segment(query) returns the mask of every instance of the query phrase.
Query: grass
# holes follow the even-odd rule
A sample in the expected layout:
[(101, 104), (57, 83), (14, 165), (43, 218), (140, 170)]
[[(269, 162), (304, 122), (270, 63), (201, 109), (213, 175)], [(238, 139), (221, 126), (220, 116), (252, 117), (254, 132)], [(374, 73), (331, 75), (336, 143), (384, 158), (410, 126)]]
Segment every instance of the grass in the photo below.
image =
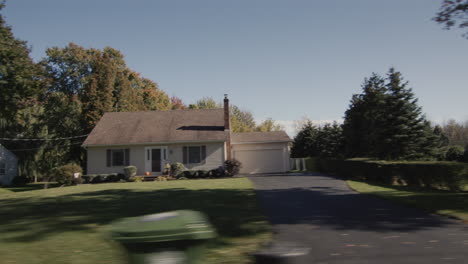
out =
[(60, 185), (55, 182), (47, 182), (49, 183), (43, 182), (40, 182), (36, 183), (30, 183), (24, 186), (19, 186), (21, 187), (16, 186), (12, 187), (6, 187), (1, 189), (14, 192), (20, 192), (36, 190), (44, 189), (44, 187), (47, 183), (48, 187), (48, 188), (52, 188), (59, 187), (59, 186)]
[(119, 245), (109, 239), (108, 232), (111, 222), (116, 219), (181, 209), (189, 209), (198, 210), (205, 213), (216, 228), (219, 236), (209, 243), (207, 252), (204, 257), (204, 263), (253, 263), (248, 253), (256, 250), (270, 239), (271, 233), (270, 227), (264, 216), (260, 214), (252, 185), (246, 177), (214, 180), (191, 180), (160, 182), (118, 183), (85, 185), (19, 192), (0, 189), (0, 249), (1, 263), (71, 263), (75, 264), (88, 263), (126, 263), (125, 255)]
[(351, 188), (361, 193), (376, 195), (381, 197), (399, 202), (415, 207), (420, 208), (426, 211), (457, 218), (462, 220), (466, 223), (468, 223), (468, 192), (455, 192), (435, 190), (421, 189), (412, 187), (400, 186), (380, 185), (370, 184), (362, 182), (347, 180), (348, 183)]

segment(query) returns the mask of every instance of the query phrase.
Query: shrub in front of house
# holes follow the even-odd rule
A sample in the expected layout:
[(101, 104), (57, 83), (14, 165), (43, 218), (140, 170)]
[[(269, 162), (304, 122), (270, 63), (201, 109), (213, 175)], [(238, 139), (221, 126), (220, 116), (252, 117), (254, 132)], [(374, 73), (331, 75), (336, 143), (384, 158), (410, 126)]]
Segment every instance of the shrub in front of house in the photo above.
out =
[[(82, 183), (81, 175), (82, 171), (82, 169), (79, 165), (75, 164), (68, 164), (58, 167), (54, 168), (50, 173), (50, 175), (58, 184), (63, 185), (74, 185)], [(75, 178), (75, 177), (75, 173), (79, 173), (81, 177)]]
[(129, 177), (136, 176), (137, 171), (137, 167), (132, 165), (128, 166), (123, 168), (124, 172), (125, 180), (127, 180), (131, 178)]
[(186, 170), (179, 174), (180, 177), (184, 177), (188, 179), (194, 179), (198, 178), (198, 171), (194, 170)]
[(170, 173), (171, 176), (177, 177), (183, 172), (187, 170), (183, 163), (177, 162), (176, 162), (171, 164)]
[(224, 170), (221, 166), (220, 168), (209, 170), (186, 170), (182, 172), (177, 175), (177, 179), (199, 179), (216, 178), (220, 178), (224, 176), (225, 176)]
[(119, 182), (121, 180), (126, 178), (124, 174), (118, 173), (111, 173), (113, 174), (108, 174), (104, 181), (105, 182)]
[(220, 168), (213, 169), (209, 171), (209, 173), (210, 177), (215, 178), (220, 178), (225, 176), (225, 171), (223, 167), (218, 167)]
[(82, 176), (82, 180), (84, 184), (89, 184), (93, 182), (91, 181), (95, 178), (94, 177), (98, 176), (95, 174), (87, 174), (89, 175), (84, 175)]
[(83, 183), (90, 184), (105, 183), (118, 182), (125, 179), (125, 174), (112, 173), (110, 174), (93, 174), (83, 175), (81, 178), (83, 179)]
[(197, 177), (200, 178), (209, 178), (210, 176), (210, 172), (206, 170), (198, 170), (197, 173)]
[(225, 171), (226, 175), (230, 176), (234, 176), (238, 174), (242, 166), (241, 162), (235, 159), (230, 159), (232, 160), (226, 160), (224, 163), (225, 167)]

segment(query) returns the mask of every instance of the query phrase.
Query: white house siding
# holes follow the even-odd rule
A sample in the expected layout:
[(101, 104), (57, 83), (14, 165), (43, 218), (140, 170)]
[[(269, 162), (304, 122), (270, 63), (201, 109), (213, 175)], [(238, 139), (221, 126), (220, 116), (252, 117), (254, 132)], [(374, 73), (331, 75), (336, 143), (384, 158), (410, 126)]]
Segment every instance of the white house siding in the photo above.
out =
[(182, 144), (178, 144), (168, 145), (169, 149), (169, 159), (170, 163), (177, 162), (183, 163), (183, 146), (199, 146), (206, 145), (206, 158), (205, 162), (198, 164), (184, 164), (188, 169), (195, 170), (209, 170), (217, 168), (224, 165), (224, 142), (217, 143), (200, 143)]
[(13, 178), (17, 176), (17, 163), (18, 161), (16, 156), (11, 152), (5, 148), (1, 145), (0, 146), (0, 161), (5, 163), (5, 173), (4, 175), (0, 175), (0, 184), (3, 185), (10, 185), (12, 182)]
[(284, 172), (288, 171), (290, 167), (289, 162), (289, 146), (287, 142), (282, 143), (262, 143), (240, 144), (233, 144), (232, 147), (233, 157), (242, 163), (242, 167), (239, 173), (246, 174), (265, 173)]
[(107, 149), (130, 149), (130, 159), (129, 161), (130, 165), (136, 166), (138, 170), (136, 174), (144, 174), (145, 163), (144, 150), (144, 146), (115, 146), (110, 147), (87, 147), (87, 174), (98, 174), (119, 173), (123, 173), (124, 166), (115, 166), (107, 167)]
[(168, 147), (168, 157), (167, 161), (170, 163), (179, 162), (183, 163), (183, 146), (197, 146), (206, 145), (206, 158), (205, 162), (198, 164), (184, 164), (187, 168), (195, 170), (208, 170), (216, 168), (223, 165), (224, 159), (224, 142), (214, 143), (207, 143), (199, 142), (201, 143), (179, 144), (167, 144), (130, 146), (102, 147), (87, 147), (87, 174), (123, 173), (124, 166), (117, 166), (107, 167), (107, 149), (130, 149), (130, 165), (137, 166), (137, 175), (143, 175), (145, 172), (145, 147)]

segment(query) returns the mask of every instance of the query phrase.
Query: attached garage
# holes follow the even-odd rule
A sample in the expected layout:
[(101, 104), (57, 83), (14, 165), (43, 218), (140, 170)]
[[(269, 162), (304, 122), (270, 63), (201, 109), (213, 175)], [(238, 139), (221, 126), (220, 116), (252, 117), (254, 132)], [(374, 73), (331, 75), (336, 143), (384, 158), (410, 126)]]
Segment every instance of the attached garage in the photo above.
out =
[(277, 173), (289, 171), (290, 167), (289, 162), (289, 145), (291, 140), (285, 132), (281, 131), (282, 132), (260, 132), (238, 133), (233, 133), (231, 138), (232, 152), (232, 157), (236, 159), (242, 163), (242, 167), (240, 173), (245, 174)]

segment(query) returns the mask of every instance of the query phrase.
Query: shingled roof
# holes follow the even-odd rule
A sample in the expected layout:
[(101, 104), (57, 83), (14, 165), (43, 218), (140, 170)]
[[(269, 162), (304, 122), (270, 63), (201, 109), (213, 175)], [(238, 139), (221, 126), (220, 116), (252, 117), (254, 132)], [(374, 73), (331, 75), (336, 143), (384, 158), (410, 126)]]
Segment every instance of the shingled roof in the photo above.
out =
[(291, 138), (283, 131), (275, 131), (271, 132), (254, 132), (232, 133), (231, 136), (231, 140), (232, 144), (236, 144), (259, 143), (285, 142), (292, 142)]
[(207, 142), (214, 141), (227, 141), (227, 133), (224, 128), (224, 113), (223, 109), (191, 109), (189, 110), (178, 110), (135, 112), (115, 112), (105, 113), (82, 145), (85, 146), (122, 145), (157, 143), (196, 142), (203, 141)]

